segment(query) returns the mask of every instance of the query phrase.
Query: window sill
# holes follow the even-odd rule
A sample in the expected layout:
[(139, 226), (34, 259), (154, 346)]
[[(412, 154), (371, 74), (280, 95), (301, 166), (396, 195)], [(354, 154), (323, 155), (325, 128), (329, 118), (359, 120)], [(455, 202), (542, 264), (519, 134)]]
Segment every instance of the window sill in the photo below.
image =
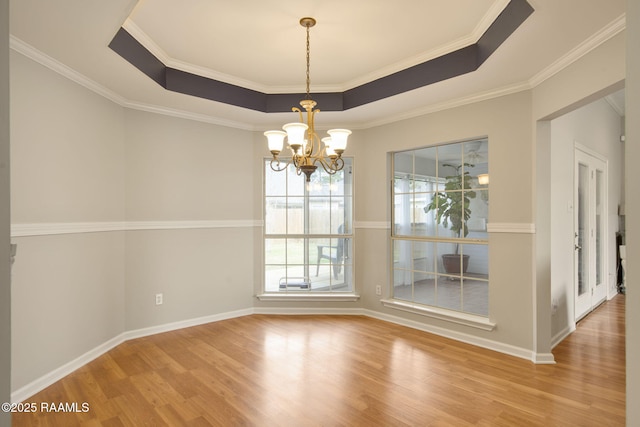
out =
[(339, 294), (335, 293), (331, 294), (315, 293), (306, 293), (285, 293), (281, 294), (275, 293), (264, 293), (256, 295), (257, 298), (262, 301), (331, 301), (350, 302), (359, 300), (360, 296), (357, 294), (349, 293)]
[(484, 330), (491, 331), (495, 329), (496, 324), (491, 322), (485, 317), (438, 308), (425, 306), (405, 301), (390, 299), (380, 300), (384, 306), (400, 310), (441, 320), (459, 324)]

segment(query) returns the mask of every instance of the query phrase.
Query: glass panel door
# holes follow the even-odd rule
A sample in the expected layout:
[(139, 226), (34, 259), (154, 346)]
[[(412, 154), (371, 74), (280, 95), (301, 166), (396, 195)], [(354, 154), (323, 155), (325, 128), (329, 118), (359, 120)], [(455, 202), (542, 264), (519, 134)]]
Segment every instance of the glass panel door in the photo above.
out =
[(579, 320), (607, 298), (606, 273), (607, 268), (606, 259), (606, 211), (607, 201), (606, 184), (607, 174), (605, 161), (577, 148), (575, 152), (576, 158), (575, 215), (574, 231), (575, 267), (575, 320)]
[(578, 160), (577, 167), (577, 194), (575, 230), (575, 243), (574, 247), (575, 253), (575, 269), (576, 291), (576, 299), (575, 303), (576, 319), (580, 318), (590, 311), (591, 307), (589, 276), (589, 256), (588, 231), (590, 227), (589, 222), (589, 166)]

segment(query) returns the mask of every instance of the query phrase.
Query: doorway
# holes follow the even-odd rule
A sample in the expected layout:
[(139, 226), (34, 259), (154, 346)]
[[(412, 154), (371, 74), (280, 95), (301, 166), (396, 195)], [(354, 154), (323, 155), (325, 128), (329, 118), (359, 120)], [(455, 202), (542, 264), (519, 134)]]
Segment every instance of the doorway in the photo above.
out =
[(575, 150), (574, 213), (574, 292), (575, 320), (578, 321), (607, 299), (606, 272), (606, 249), (607, 199), (607, 162), (604, 158), (584, 147), (576, 146)]

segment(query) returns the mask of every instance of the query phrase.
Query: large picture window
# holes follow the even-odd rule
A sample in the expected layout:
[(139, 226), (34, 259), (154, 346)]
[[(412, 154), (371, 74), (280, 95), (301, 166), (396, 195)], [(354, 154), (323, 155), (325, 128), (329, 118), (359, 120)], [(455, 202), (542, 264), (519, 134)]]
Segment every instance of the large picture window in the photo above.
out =
[(489, 198), (488, 151), (488, 139), (480, 139), (393, 153), (393, 168), (394, 178), (393, 193), (392, 261), (393, 299), (488, 317), (488, 288), (489, 284), (487, 219)]
[(264, 162), (264, 267), (264, 293), (335, 293), (353, 292), (352, 267), (353, 254), (352, 235), (352, 176), (352, 160), (344, 157), (344, 169), (331, 176), (320, 168), (312, 175), (311, 182), (307, 183), (304, 176), (298, 176), (293, 166), (282, 172), (273, 171), (269, 165), (270, 159)]

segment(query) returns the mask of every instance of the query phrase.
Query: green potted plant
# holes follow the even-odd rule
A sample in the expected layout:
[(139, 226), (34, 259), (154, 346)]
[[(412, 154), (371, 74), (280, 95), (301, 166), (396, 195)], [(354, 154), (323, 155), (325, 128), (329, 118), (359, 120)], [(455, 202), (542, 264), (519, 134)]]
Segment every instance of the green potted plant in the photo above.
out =
[[(453, 231), (457, 237), (462, 238), (467, 236), (469, 232), (467, 222), (471, 215), (470, 200), (476, 197), (476, 192), (471, 190), (471, 182), (472, 178), (467, 170), (462, 174), (463, 165), (465, 169), (476, 166), (467, 162), (459, 165), (447, 164), (443, 164), (443, 167), (448, 167), (454, 169), (455, 173), (446, 177), (445, 186), (444, 191), (437, 191), (432, 200), (423, 210), (427, 213), (435, 209), (436, 213), (436, 222)], [(460, 274), (462, 264), (462, 272), (465, 272), (468, 266), (469, 259), (469, 255), (462, 255), (462, 262), (459, 253), (459, 245), (455, 244), (455, 254), (442, 254), (443, 264), (446, 272), (450, 274)]]

